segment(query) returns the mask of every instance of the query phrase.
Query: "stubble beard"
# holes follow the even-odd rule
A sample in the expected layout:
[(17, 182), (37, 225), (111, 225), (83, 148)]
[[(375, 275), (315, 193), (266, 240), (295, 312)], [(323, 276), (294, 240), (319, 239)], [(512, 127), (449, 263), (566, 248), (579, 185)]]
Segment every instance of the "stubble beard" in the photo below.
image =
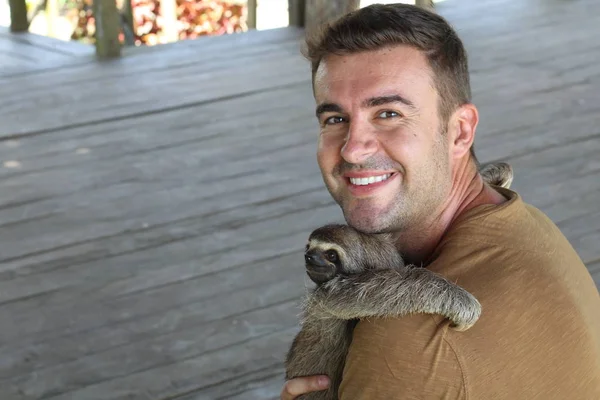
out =
[[(436, 145), (431, 155), (431, 162), (420, 168), (419, 176), (413, 177), (413, 182), (418, 182), (411, 187), (406, 184), (403, 176), (395, 178), (402, 180), (397, 191), (388, 204), (382, 207), (373, 199), (352, 199), (341, 193), (336, 193), (326, 184), (332, 197), (341, 208), (347, 224), (364, 233), (371, 234), (399, 233), (412, 231), (416, 227), (428, 224), (432, 216), (439, 210), (451, 187), (451, 178), (449, 174), (449, 164), (447, 146), (441, 136), (439, 141)], [(336, 169), (336, 175), (340, 177), (343, 164)], [(350, 206), (350, 202), (357, 203)], [(383, 164), (389, 165), (389, 162)]]
[[(410, 212), (407, 206), (410, 202), (405, 194), (401, 193), (397, 193), (391, 201), (386, 206), (377, 205), (375, 200), (367, 199), (354, 200), (346, 199), (341, 199), (337, 202), (341, 207), (346, 221), (349, 225), (361, 232), (371, 234), (375, 234), (388, 233), (400, 230), (406, 229), (409, 221)], [(353, 205), (349, 205), (350, 200), (356, 203)]]

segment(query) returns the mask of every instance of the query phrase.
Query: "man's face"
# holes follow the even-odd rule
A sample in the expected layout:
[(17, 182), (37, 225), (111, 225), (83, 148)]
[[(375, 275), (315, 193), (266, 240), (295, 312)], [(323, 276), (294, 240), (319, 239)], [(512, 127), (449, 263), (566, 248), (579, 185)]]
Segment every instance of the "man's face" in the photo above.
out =
[(320, 131), (317, 157), (324, 181), (333, 198), (342, 208), (347, 223), (359, 230), (370, 233), (402, 231), (424, 220), (439, 210), (448, 195), (451, 185), (450, 165), (447, 138), (438, 116), (438, 95), (433, 82), (431, 70), (424, 55), (416, 49), (405, 46), (396, 46), (392, 48), (341, 56), (329, 56), (322, 61), (315, 77), (315, 95)]

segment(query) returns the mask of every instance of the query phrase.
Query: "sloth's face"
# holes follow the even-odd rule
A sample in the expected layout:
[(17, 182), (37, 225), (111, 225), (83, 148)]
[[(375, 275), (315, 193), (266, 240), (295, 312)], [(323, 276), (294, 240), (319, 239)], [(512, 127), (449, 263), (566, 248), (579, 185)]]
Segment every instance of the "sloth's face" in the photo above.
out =
[(315, 244), (316, 243), (309, 242), (306, 247), (305, 256), (305, 264), (307, 274), (312, 281), (319, 285), (330, 280), (340, 273), (343, 273), (342, 262), (340, 255), (339, 250), (331, 246)]

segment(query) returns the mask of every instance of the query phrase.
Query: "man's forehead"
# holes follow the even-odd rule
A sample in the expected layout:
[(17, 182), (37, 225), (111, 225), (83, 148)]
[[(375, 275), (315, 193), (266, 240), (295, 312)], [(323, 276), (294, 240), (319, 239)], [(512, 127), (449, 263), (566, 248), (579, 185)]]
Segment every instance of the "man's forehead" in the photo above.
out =
[(409, 73), (413, 70), (424, 72), (430, 68), (424, 53), (413, 47), (401, 45), (374, 50), (364, 51), (346, 54), (330, 54), (323, 57), (316, 72), (315, 78), (332, 77), (339, 79), (345, 75), (360, 72), (363, 74), (380, 75), (396, 75), (403, 72)]
[(417, 89), (421, 86), (433, 86), (431, 70), (424, 55), (416, 49), (406, 46), (395, 46), (397, 47), (343, 55), (329, 55), (323, 58), (315, 74), (314, 84), (315, 88), (315, 97), (319, 100), (324, 100), (323, 96), (329, 96), (334, 92), (351, 90), (356, 91), (367, 91), (364, 96), (380, 95), (393, 89), (402, 90), (401, 86), (408, 90), (411, 86)]

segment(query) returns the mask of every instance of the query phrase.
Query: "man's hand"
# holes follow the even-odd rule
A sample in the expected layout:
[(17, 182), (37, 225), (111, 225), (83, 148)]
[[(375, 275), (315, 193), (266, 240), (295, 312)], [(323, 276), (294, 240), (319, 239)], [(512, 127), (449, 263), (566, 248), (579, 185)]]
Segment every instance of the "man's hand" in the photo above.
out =
[(285, 382), (280, 396), (281, 400), (293, 400), (298, 396), (308, 393), (327, 389), (330, 383), (329, 378), (325, 375), (314, 375), (316, 376), (300, 377), (291, 379)]

